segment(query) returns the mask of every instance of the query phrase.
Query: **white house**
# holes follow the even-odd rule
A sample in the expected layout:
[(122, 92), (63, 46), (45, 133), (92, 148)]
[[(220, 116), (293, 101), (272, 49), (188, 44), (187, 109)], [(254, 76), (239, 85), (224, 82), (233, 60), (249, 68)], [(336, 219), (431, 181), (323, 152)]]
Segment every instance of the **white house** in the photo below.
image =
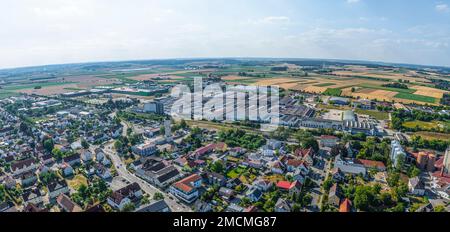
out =
[(415, 195), (422, 196), (425, 194), (425, 188), (423, 183), (420, 179), (419, 177), (413, 177), (415, 178), (410, 178), (408, 182), (408, 188), (411, 194)]

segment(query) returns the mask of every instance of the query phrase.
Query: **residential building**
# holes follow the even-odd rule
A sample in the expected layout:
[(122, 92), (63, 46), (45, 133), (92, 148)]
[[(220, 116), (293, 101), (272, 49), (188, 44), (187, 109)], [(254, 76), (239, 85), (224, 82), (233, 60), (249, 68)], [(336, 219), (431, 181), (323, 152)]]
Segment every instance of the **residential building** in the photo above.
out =
[(179, 181), (175, 183), (171, 186), (169, 191), (175, 196), (180, 199), (189, 204), (193, 202), (197, 199), (199, 195), (198, 190), (202, 183), (202, 179), (199, 175), (195, 174), (192, 175)]
[(66, 212), (72, 213), (73, 212), (82, 212), (82, 208), (70, 199), (67, 195), (63, 194), (60, 194), (57, 198), (56, 202), (63, 211)]
[(325, 135), (322, 135), (320, 138), (320, 145), (324, 147), (332, 147), (336, 146), (339, 140), (340, 139), (335, 136)]
[(392, 162), (394, 167), (398, 167), (399, 163), (400, 160), (405, 158), (406, 156), (406, 154), (401, 145), (399, 141), (395, 140), (394, 139), (391, 143), (391, 149), (390, 158)]
[(158, 151), (156, 144), (152, 143), (148, 142), (150, 143), (146, 143), (134, 146), (132, 148), (133, 153), (145, 157), (153, 155), (157, 153)]
[(136, 202), (143, 197), (143, 192), (138, 183), (133, 183), (118, 190), (113, 192), (108, 198), (107, 200), (108, 204), (114, 208), (121, 210), (128, 204), (134, 202)]
[(16, 176), (20, 175), (26, 172), (33, 171), (38, 167), (38, 163), (32, 158), (28, 158), (30, 159), (20, 160), (22, 161), (17, 161), (11, 164), (11, 170), (13, 175)]
[(329, 192), (328, 198), (328, 202), (331, 206), (332, 205), (336, 207), (339, 207), (340, 205), (341, 198), (340, 197), (340, 191), (338, 186), (339, 185), (335, 183), (330, 189)]
[(425, 187), (422, 181), (419, 177), (413, 177), (415, 178), (410, 178), (408, 182), (408, 188), (411, 194), (416, 195), (423, 196), (425, 193)]
[(51, 183), (47, 186), (49, 197), (49, 199), (54, 199), (57, 197), (61, 194), (66, 194), (70, 191), (68, 186), (65, 180), (60, 180)]

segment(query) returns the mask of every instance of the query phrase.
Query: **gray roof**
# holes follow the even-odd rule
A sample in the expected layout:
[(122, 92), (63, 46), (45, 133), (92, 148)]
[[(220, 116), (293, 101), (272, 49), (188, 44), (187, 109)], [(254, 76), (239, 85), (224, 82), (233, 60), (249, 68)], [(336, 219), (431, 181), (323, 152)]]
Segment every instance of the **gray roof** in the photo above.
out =
[(169, 210), (170, 211), (171, 211), (169, 207), (165, 201), (163, 200), (161, 200), (154, 203), (145, 205), (144, 205), (137, 209), (136, 212), (162, 212), (163, 210), (168, 208)]

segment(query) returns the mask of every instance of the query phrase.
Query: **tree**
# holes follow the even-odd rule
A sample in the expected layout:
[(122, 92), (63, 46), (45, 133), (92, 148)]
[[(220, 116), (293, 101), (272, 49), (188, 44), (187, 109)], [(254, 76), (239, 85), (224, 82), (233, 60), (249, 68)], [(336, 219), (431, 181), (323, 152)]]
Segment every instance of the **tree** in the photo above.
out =
[(161, 193), (160, 192), (156, 192), (153, 197), (153, 200), (157, 201), (162, 200), (164, 199), (164, 195)]
[(53, 156), (56, 160), (61, 160), (63, 158), (64, 154), (61, 150), (57, 148), (53, 148), (52, 152), (51, 152)]
[(53, 150), (54, 146), (54, 144), (53, 139), (49, 138), (51, 139), (46, 139), (43, 144), (45, 150), (48, 150), (46, 151), (51, 152)]
[(121, 140), (116, 140), (114, 144), (114, 148), (118, 151), (121, 151), (122, 150), (124, 145)]
[(88, 149), (89, 147), (89, 146), (88, 142), (84, 139), (81, 140), (81, 145), (84, 149)]
[(301, 147), (306, 149), (309, 148), (313, 148), (314, 151), (317, 152), (319, 151), (319, 145), (317, 141), (311, 133), (305, 130), (300, 130), (295, 136), (297, 139)]
[(442, 205), (438, 205), (440, 206), (437, 206), (434, 208), (434, 212), (446, 212), (446, 210), (444, 206)]
[(132, 202), (127, 204), (123, 207), (122, 212), (130, 212), (134, 211), (136, 207), (134, 203), (133, 204)]
[(327, 178), (323, 183), (323, 187), (325, 191), (327, 191), (333, 186), (333, 182), (331, 178)]
[(224, 170), (224, 166), (222, 161), (219, 160), (211, 164), (211, 168), (210, 168), (213, 172), (222, 173)]

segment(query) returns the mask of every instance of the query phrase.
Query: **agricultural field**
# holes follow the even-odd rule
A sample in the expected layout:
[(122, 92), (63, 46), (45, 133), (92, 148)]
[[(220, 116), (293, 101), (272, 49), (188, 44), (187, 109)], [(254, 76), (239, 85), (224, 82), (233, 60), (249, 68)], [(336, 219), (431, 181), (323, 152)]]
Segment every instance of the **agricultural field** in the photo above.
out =
[[(1, 93), (0, 97), (18, 93), (46, 95), (51, 95), (94, 88), (100, 86), (130, 85), (149, 80), (162, 84), (170, 85), (180, 83), (186, 84), (192, 82), (196, 76), (221, 78), (226, 84), (255, 85), (263, 86), (274, 85), (284, 89), (320, 94), (377, 100), (394, 101), (406, 104), (414, 103), (438, 105), (443, 96), (447, 91), (433, 88), (434, 84), (427, 77), (449, 79), (447, 76), (432, 70), (420, 71), (413, 69), (393, 67), (337, 64), (327, 67), (321, 62), (308, 61), (303, 66), (301, 62), (277, 61), (235, 61), (230, 62), (217, 60), (211, 61), (193, 61), (164, 61), (165, 64), (156, 64), (159, 62), (149, 62), (148, 66), (141, 63), (133, 64), (127, 62), (125, 66), (113, 67), (117, 64), (109, 64), (104, 69), (102, 65), (87, 68), (72, 68), (76, 71), (56, 73), (50, 76), (34, 75), (26, 76), (26, 79), (9, 79), (14, 81), (5, 85), (3, 90), (9, 93)], [(405, 83), (409, 89), (383, 87), (383, 85), (393, 83)], [(41, 89), (34, 88), (41, 85)]]
[(3, 90), (0, 90), (0, 99), (9, 98), (7, 97), (17, 96), (18, 94), (19, 93), (11, 92), (3, 92)]
[(355, 108), (355, 113), (359, 114), (368, 115), (378, 120), (388, 120), (389, 118), (389, 113), (385, 112), (383, 112), (372, 110), (365, 110), (357, 108), (356, 110)]
[(340, 96), (342, 92), (342, 90), (337, 88), (329, 88), (324, 92), (323, 93), (323, 94), (331, 96)]
[(337, 85), (334, 83), (321, 83), (323, 84), (318, 84), (313, 86), (321, 87), (325, 87)]
[(434, 130), (440, 130), (447, 127), (450, 127), (450, 122), (432, 121), (433, 122), (415, 121), (408, 121), (403, 124), (404, 127), (412, 129), (419, 128), (421, 129), (419, 130), (427, 130), (425, 131)]
[(433, 104), (439, 102), (438, 99), (437, 99), (433, 97), (419, 95), (407, 93), (399, 93), (395, 95), (395, 98), (400, 99), (413, 100), (413, 101), (429, 103)]
[(436, 140), (449, 141), (450, 139), (450, 134), (443, 133), (431, 132), (422, 131), (418, 132), (415, 132), (414, 134), (415, 136), (419, 136), (426, 139), (431, 140), (435, 139)]

